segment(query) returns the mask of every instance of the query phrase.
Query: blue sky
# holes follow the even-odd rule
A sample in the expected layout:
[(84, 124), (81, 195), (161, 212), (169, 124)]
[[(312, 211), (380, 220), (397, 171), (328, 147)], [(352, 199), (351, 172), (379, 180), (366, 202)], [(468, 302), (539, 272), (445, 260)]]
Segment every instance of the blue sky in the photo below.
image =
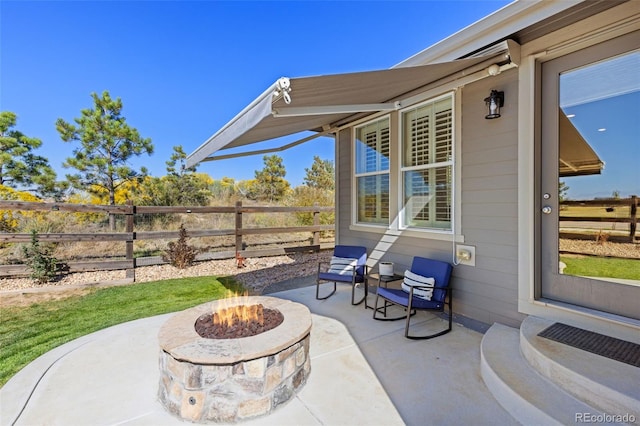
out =
[[(131, 160), (134, 167), (146, 166), (154, 176), (164, 176), (173, 145), (181, 145), (189, 154), (281, 76), (296, 77), (388, 68), (510, 3), (502, 0), (396, 1), (255, 1), (133, 1), (54, 1), (2, 1), (0, 5), (0, 110), (18, 114), (17, 130), (42, 140), (43, 146), (37, 153), (47, 157), (61, 180), (70, 170), (62, 169), (62, 163), (77, 145), (62, 142), (54, 126), (57, 117), (72, 122), (84, 108), (92, 107), (91, 92), (101, 93), (106, 90), (123, 101), (123, 117), (144, 136), (151, 138), (155, 148), (155, 154)], [(277, 154), (283, 158), (289, 182), (295, 186), (301, 184), (314, 155), (334, 160), (333, 139), (322, 138)], [(228, 176), (237, 180), (252, 179), (263, 166), (262, 155), (200, 164), (198, 170), (218, 179)], [(282, 145), (271, 143), (260, 147)]]
[(640, 172), (636, 164), (640, 156), (640, 145), (638, 139), (640, 132), (640, 122), (637, 117), (640, 106), (640, 74), (632, 72), (640, 67), (640, 52), (636, 51), (562, 73), (560, 80), (560, 105), (580, 134), (604, 164), (600, 174), (562, 178), (568, 188), (567, 197), (571, 199), (586, 199), (611, 197), (615, 191), (623, 198), (633, 195), (640, 195)]
[(640, 90), (634, 92), (572, 107), (567, 109), (567, 113), (577, 115), (572, 121), (580, 133), (598, 156), (605, 164), (601, 174), (561, 178), (569, 188), (567, 194), (568, 198), (582, 200), (586, 199), (611, 197), (616, 190), (623, 199), (633, 195), (640, 195), (640, 173), (637, 162), (640, 157), (640, 145), (637, 140), (640, 133), (640, 122), (637, 118), (638, 110), (640, 106)]

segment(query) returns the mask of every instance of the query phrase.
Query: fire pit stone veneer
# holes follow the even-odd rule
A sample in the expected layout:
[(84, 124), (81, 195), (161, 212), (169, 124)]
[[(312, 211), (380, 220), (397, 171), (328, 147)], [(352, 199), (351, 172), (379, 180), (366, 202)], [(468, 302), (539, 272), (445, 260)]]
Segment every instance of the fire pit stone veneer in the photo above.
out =
[[(311, 316), (307, 306), (283, 299), (261, 296), (251, 296), (215, 301), (180, 312), (171, 317), (162, 327), (159, 333), (160, 355), (160, 367), (159, 400), (169, 412), (187, 421), (205, 423), (216, 422), (233, 423), (266, 415), (291, 399), (305, 384), (310, 373), (309, 345), (311, 325)], [(278, 310), (284, 315), (284, 321), (275, 328), (254, 336), (232, 339), (211, 339), (201, 337), (195, 330), (195, 322), (202, 315), (218, 311), (223, 303), (225, 307), (243, 304), (262, 304), (265, 308)]]

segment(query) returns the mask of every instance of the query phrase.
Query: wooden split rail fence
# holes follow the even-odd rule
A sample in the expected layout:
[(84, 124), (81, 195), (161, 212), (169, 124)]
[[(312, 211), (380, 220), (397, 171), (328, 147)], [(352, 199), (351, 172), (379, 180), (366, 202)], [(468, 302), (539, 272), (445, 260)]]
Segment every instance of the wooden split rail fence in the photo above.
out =
[[(570, 228), (563, 227), (563, 225), (572, 222), (582, 224), (581, 229), (596, 231), (603, 231), (602, 225), (609, 223), (624, 223), (629, 225), (628, 230), (628, 234), (619, 238), (631, 242), (637, 242), (638, 238), (637, 234), (637, 225), (640, 220), (638, 213), (638, 197), (634, 195), (628, 198), (618, 199), (611, 198), (607, 199), (581, 200), (568, 200), (561, 202), (561, 207), (572, 207), (577, 212), (588, 209), (601, 208), (602, 214), (595, 215), (591, 214), (577, 215), (568, 215), (561, 212), (559, 220), (566, 233)], [(627, 208), (628, 206), (628, 214), (618, 215), (614, 216), (614, 212)], [(579, 235), (574, 233), (574, 236)]]
[[(188, 238), (235, 236), (235, 250), (203, 253), (197, 255), (196, 260), (213, 260), (235, 258), (241, 259), (255, 257), (283, 255), (288, 253), (317, 251), (334, 247), (334, 243), (320, 243), (320, 232), (335, 231), (335, 225), (320, 225), (320, 212), (334, 212), (334, 207), (275, 207), (243, 206), (241, 202), (229, 207), (206, 207), (136, 206), (129, 202), (127, 205), (95, 205), (7, 201), (0, 201), (0, 210), (88, 213), (99, 213), (125, 215), (125, 232), (73, 233), (45, 233), (37, 234), (38, 241), (46, 243), (92, 241), (100, 242), (111, 241), (124, 241), (124, 260), (81, 261), (68, 262), (70, 272), (76, 272), (102, 270), (126, 270), (126, 277), (135, 280), (135, 267), (167, 263), (159, 255), (143, 258), (134, 258), (134, 242), (142, 240), (165, 239), (179, 239), (179, 231), (136, 231), (134, 216), (146, 214), (201, 214), (226, 213), (235, 215), (235, 227), (230, 229), (217, 229), (187, 230)], [(243, 215), (253, 213), (313, 213), (313, 226), (286, 227), (243, 228)], [(312, 236), (308, 245), (289, 246), (263, 249), (247, 249), (243, 237), (247, 235), (266, 235), (299, 233), (310, 232)], [(29, 272), (24, 264), (7, 265), (0, 261), (0, 277), (5, 276), (24, 275)], [(29, 243), (32, 237), (30, 233), (2, 233), (0, 235), (0, 243)]]

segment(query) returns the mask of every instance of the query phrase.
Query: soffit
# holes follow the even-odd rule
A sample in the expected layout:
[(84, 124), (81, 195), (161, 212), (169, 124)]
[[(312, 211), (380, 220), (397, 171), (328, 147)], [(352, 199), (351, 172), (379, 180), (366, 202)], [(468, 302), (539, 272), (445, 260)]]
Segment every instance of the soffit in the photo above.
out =
[(589, 17), (621, 4), (625, 3), (630, 0), (594, 0), (583, 2), (568, 9), (545, 19), (512, 34), (508, 37), (515, 40), (522, 45), (532, 41), (552, 32), (581, 21)]

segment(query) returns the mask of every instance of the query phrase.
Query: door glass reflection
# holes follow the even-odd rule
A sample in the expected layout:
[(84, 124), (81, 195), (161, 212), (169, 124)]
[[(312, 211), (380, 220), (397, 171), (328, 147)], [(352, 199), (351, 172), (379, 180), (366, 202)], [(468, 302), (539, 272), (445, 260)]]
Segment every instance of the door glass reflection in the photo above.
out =
[(559, 142), (559, 245), (560, 273), (604, 280), (633, 285), (640, 285), (640, 237), (637, 230), (638, 211), (637, 206), (640, 193), (640, 75), (640, 50), (564, 73), (560, 77)]

